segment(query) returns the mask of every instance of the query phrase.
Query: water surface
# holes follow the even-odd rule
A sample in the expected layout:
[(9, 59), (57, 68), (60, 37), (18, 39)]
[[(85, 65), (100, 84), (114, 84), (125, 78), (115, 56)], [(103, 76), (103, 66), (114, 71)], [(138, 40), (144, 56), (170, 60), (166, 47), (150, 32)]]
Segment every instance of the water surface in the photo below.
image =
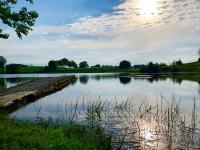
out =
[[(89, 100), (93, 99), (94, 101), (98, 99), (112, 103), (123, 101), (128, 99), (132, 101), (137, 105), (138, 105), (145, 101), (153, 105), (156, 101), (158, 99), (162, 96), (169, 100), (174, 96), (178, 101), (180, 98), (182, 109), (190, 114), (190, 108), (192, 108), (194, 98), (197, 102), (197, 106), (200, 106), (199, 99), (200, 101), (199, 84), (193, 81), (179, 80), (166, 77), (155, 77), (147, 76), (131, 77), (125, 74), (76, 74), (76, 80), (61, 90), (55, 93), (42, 98), (22, 108), (11, 114), (11, 115), (20, 119), (27, 119), (31, 120), (38, 115), (38, 110), (40, 117), (46, 118), (50, 117), (55, 119), (59, 113), (63, 112), (67, 104), (71, 105), (77, 103), (77, 99), (82, 100), (82, 99)], [(0, 85), (1, 89), (15, 85), (33, 78), (42, 77), (56, 76), (67, 75), (65, 74), (16, 74), (14, 75), (5, 75), (1, 76), (1, 81), (2, 81)]]

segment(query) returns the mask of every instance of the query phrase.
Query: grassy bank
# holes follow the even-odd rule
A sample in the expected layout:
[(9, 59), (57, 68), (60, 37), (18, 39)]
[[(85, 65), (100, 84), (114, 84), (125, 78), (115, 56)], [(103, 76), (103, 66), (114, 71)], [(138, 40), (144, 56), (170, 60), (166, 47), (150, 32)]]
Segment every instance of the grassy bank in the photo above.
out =
[[(22, 66), (14, 70), (10, 70), (12, 71), (7, 70), (6, 73), (104, 73), (121, 72), (137, 72), (140, 70), (138, 69), (133, 68), (127, 69), (121, 69), (118, 67), (109, 66), (103, 67), (98, 67), (82, 68), (64, 68), (60, 67), (54, 70), (49, 70), (44, 68), (46, 67), (42, 66)], [(0, 70), (0, 73), (4, 73), (6, 72), (1, 72)]]
[(200, 72), (200, 62), (190, 62), (192, 63), (187, 63), (180, 65), (178, 65), (174, 66), (174, 70), (177, 72)]
[(7, 72), (4, 70), (6, 69), (1, 69), (0, 67), (0, 74)]
[(51, 125), (46, 122), (36, 124), (28, 122), (24, 122), (11, 119), (5, 116), (0, 116), (0, 149), (3, 150), (7, 150), (7, 149), (11, 150), (34, 149), (44, 150), (48, 149), (61, 150), (65, 149), (68, 150), (106, 150), (111, 149), (111, 144), (110, 137), (104, 134), (100, 128), (92, 129), (86, 126), (76, 125), (69, 125), (61, 126)]
[(170, 65), (162, 64), (154, 63), (156, 64), (150, 63), (148, 65), (142, 66), (140, 68), (140, 72), (143, 73), (178, 73), (176, 72), (181, 73), (200, 73), (200, 62), (190, 62), (192, 63), (178, 64), (174, 64)]

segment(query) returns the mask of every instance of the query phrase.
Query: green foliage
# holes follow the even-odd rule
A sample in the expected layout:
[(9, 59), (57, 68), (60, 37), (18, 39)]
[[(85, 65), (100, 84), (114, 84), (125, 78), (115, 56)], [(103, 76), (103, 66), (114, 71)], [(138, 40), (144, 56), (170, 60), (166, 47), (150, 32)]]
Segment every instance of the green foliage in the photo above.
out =
[(22, 66), (18, 69), (18, 73), (40, 73), (44, 72), (44, 67), (42, 66)]
[(50, 70), (55, 70), (56, 69), (58, 64), (57, 63), (56, 61), (52, 60), (50, 62), (49, 60), (48, 67)]
[[(37, 17), (38, 17), (38, 13), (35, 11), (28, 11), (26, 7), (22, 7), (18, 12), (14, 11), (14, 10), (13, 6), (17, 4), (17, 0), (2, 0), (4, 1), (0, 1), (0, 18), (3, 24), (7, 25), (15, 30), (16, 33), (21, 40), (22, 36), (23, 35), (27, 35), (32, 28), (30, 27), (33, 27)], [(4, 34), (2, 29), (0, 29), (0, 38), (7, 39), (9, 36), (9, 34), (5, 33)], [(25, 0), (32, 4), (33, 2), (33, 0)]]
[(180, 59), (177, 61), (173, 61), (172, 65), (182, 65), (183, 64), (181, 60)]
[(6, 73), (6, 70), (1, 68), (0, 69), (0, 74), (5, 73)]
[(200, 62), (196, 62), (183, 64), (182, 63), (181, 61), (175, 61), (177, 62), (173, 62), (172, 65), (161, 64), (155, 63), (155, 64), (151, 62), (147, 65), (143, 66), (140, 68), (140, 72), (145, 73), (159, 73), (176, 72), (188, 72), (186, 73), (195, 72), (200, 72)]
[(5, 79), (4, 78), (0, 78), (0, 90), (7, 88), (6, 87)]
[(176, 65), (171, 67), (173, 69), (172, 72), (200, 72), (200, 62), (194, 62), (192, 63), (188, 63), (180, 65)]
[(48, 66), (49, 67), (44, 69), (48, 72), (49, 71), (56, 70), (56, 68), (61, 67), (66, 67), (66, 66), (70, 68), (78, 68), (78, 66), (75, 61), (71, 60), (73, 61), (71, 61), (65, 58), (64, 58), (60, 60), (53, 60), (49, 61)]
[(87, 62), (85, 61), (81, 62), (80, 61), (79, 68), (88, 68), (89, 66)]
[(6, 62), (7, 62), (5, 57), (1, 56), (0, 57), (0, 69), (4, 69), (5, 67)]
[(7, 73), (18, 73), (20, 68), (21, 67), (25, 65), (19, 64), (8, 64), (10, 65), (6, 65), (6, 69)]
[(173, 68), (172, 70), (172, 67), (167, 65), (168, 64), (162, 63), (155, 63), (151, 62), (147, 65), (142, 65), (140, 69), (140, 72), (145, 73), (155, 73), (168, 72), (172, 72)]
[(124, 60), (120, 62), (119, 67), (122, 69), (127, 69), (131, 67), (131, 63), (129, 61), (125, 60)]
[(98, 68), (102, 66), (100, 64), (96, 64), (96, 65), (90, 67), (95, 68), (95, 67)]
[(198, 57), (198, 62), (200, 62), (200, 47), (198, 50), (198, 54), (199, 58)]
[(75, 61), (70, 61), (70, 63), (69, 67), (78, 68), (78, 66)]
[(86, 126), (76, 125), (67, 125), (59, 126), (53, 125), (45, 126), (42, 124), (35, 124), (28, 122), (23, 122), (9, 119), (1, 116), (0, 119), (0, 150), (15, 149), (24, 149), (53, 150), (51, 149), (58, 150), (64, 150), (62, 149), (71, 150), (107, 150), (111, 149), (111, 141), (109, 136), (105, 135), (103, 131), (99, 132), (99, 130), (95, 129), (91, 129)]
[[(127, 71), (125, 70), (121, 70), (117, 67), (111, 66), (107, 66), (103, 67), (99, 67), (83, 68), (64, 68), (60, 67), (55, 70), (49, 72), (60, 73), (99, 73), (110, 72), (114, 72)], [(131, 70), (129, 71), (133, 71), (135, 70)]]

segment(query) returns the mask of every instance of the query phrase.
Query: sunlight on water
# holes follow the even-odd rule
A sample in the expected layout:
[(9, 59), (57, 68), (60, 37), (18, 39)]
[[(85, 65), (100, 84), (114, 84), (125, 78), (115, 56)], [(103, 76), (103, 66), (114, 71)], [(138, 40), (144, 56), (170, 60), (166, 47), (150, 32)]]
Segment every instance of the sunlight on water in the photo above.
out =
[(144, 139), (148, 141), (148, 140), (152, 140), (153, 139), (153, 135), (150, 129), (144, 129), (144, 131), (142, 132)]

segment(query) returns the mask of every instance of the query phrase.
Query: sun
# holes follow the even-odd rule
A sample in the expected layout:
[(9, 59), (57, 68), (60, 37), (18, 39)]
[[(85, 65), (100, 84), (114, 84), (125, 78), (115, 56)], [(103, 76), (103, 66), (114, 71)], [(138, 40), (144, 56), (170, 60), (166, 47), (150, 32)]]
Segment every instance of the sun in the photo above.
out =
[(139, 0), (138, 6), (138, 10), (140, 15), (145, 18), (149, 18), (155, 16), (157, 14), (158, 10), (158, 4), (157, 0)]

